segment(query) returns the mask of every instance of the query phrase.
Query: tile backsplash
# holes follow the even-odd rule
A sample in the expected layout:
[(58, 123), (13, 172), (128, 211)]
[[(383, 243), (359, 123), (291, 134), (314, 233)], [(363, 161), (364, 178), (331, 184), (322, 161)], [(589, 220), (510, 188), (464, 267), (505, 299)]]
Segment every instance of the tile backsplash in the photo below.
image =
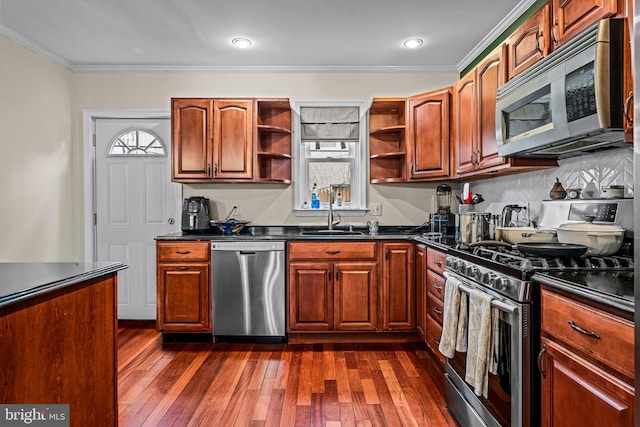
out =
[[(470, 182), (470, 188), (473, 193), (481, 194), (485, 201), (476, 206), (476, 211), (500, 214), (505, 204), (518, 204), (526, 207), (529, 203), (531, 219), (538, 219), (542, 200), (548, 200), (551, 189), (558, 178), (565, 189), (574, 188), (584, 189), (592, 181), (598, 192), (603, 188), (610, 185), (625, 185), (625, 197), (633, 197), (633, 147), (625, 147), (598, 152), (593, 154), (560, 160), (559, 167), (544, 170)], [(463, 191), (460, 185), (459, 192)]]

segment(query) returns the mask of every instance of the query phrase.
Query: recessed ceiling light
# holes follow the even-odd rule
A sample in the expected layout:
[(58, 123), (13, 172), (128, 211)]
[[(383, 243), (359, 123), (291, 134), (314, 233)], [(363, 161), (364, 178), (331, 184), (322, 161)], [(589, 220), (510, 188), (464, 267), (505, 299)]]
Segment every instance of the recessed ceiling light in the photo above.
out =
[(237, 47), (242, 49), (250, 47), (252, 44), (251, 40), (250, 40), (246, 38), (235, 38), (232, 40), (232, 44)]
[(419, 38), (412, 38), (405, 41), (404, 41), (403, 45), (407, 48), (411, 49), (416, 48), (422, 45), (423, 44), (423, 40)]

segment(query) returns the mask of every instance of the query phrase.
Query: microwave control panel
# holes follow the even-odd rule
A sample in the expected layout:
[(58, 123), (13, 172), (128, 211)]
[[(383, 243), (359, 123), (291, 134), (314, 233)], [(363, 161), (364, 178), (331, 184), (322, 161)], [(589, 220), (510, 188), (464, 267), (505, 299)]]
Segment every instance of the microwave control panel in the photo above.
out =
[(565, 76), (565, 91), (567, 120), (571, 122), (591, 115), (596, 114), (595, 81), (594, 62), (591, 62)]

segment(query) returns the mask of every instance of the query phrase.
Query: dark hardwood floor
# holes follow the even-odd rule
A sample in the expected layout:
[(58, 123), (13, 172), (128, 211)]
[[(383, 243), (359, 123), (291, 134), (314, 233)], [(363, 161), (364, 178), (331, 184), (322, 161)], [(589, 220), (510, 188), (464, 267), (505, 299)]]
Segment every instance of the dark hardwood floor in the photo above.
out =
[(439, 367), (422, 344), (248, 344), (162, 343), (154, 323), (145, 321), (121, 321), (118, 333), (118, 381), (119, 425), (123, 427), (158, 426), (428, 426), (457, 426), (445, 407), (442, 391), (442, 375), (430, 374)]

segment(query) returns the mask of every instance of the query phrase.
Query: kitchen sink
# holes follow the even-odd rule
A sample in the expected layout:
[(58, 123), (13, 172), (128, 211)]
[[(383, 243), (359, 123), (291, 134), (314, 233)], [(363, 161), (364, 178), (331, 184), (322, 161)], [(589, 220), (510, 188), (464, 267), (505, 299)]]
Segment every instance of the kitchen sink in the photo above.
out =
[(339, 230), (335, 230), (321, 229), (322, 230), (304, 231), (300, 234), (305, 235), (335, 235), (339, 236), (344, 235), (364, 235), (364, 233), (360, 231)]

